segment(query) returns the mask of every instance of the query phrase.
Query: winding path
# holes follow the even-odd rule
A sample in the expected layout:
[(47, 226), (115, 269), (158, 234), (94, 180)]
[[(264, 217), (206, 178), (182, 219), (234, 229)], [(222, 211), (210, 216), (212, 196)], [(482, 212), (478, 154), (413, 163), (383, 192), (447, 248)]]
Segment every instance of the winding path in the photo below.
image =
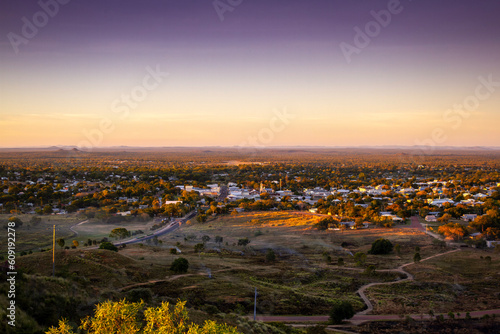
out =
[(87, 220), (80, 222), (74, 225), (73, 225), (69, 228), (75, 235), (76, 237), (78, 234), (78, 233), (75, 229), (74, 231), (74, 227), (87, 223), (89, 221), (87, 218)]
[[(389, 285), (399, 283), (406, 281), (413, 281), (415, 277), (403, 269), (405, 267), (414, 263), (415, 262), (411, 262), (402, 265), (395, 269), (383, 270), (379, 270), (385, 272), (398, 272), (408, 276), (404, 279), (390, 282), (372, 283), (363, 286), (356, 291), (356, 292), (363, 300), (367, 307), (366, 309), (357, 313), (356, 315), (365, 315), (369, 313), (373, 310), (373, 305), (366, 295), (365, 290), (373, 286), (380, 285)], [(430, 259), (451, 253), (455, 252), (460, 251), (460, 249), (456, 249), (447, 252), (434, 255), (421, 260), (420, 262), (426, 261)]]

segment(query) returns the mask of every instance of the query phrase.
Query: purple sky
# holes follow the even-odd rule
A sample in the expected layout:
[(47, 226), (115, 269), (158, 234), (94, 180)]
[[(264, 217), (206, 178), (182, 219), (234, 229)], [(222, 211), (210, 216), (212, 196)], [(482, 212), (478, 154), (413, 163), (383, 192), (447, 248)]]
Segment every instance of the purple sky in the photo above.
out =
[[(297, 121), (265, 145), (373, 145), (373, 139), (354, 135), (366, 132), (370, 124), (374, 124), (372, 133), (386, 133), (374, 142), (379, 145), (398, 144), (412, 145), (428, 137), (436, 127), (448, 128), (448, 139), (442, 145), (500, 145), (500, 136), (489, 127), (498, 120), (500, 89), (479, 107), (473, 118), (467, 118), (459, 130), (440, 123), (442, 113), (474, 92), (480, 76), (492, 75), (500, 82), (500, 2), (482, 0), (400, 1), (401, 14), (392, 15), (390, 24), (382, 29), (359, 54), (353, 54), (349, 64), (339, 46), (342, 42), (353, 44), (355, 27), (363, 27), (373, 19), (371, 11), (386, 10), (390, 1), (311, 0), (307, 1), (244, 0), (220, 19), (212, 0), (182, 0), (172, 1), (150, 0), (73, 0), (60, 8), (27, 44), (19, 45), (17, 54), (9, 41), (9, 32), (22, 36), (23, 16), (31, 20), (41, 8), (37, 1), (3, 1), (0, 8), (0, 90), (0, 129), (24, 122), (31, 116), (56, 115), (63, 118), (60, 125), (53, 127), (52, 136), (39, 140), (21, 140), (4, 132), (0, 146), (47, 144), (77, 144), (81, 131), (70, 116), (79, 117), (87, 116), (80, 127), (93, 128), (92, 121), (110, 114), (108, 105), (118, 96), (140, 82), (145, 68), (159, 65), (171, 75), (158, 91), (152, 92), (128, 122), (140, 122), (136, 135), (140, 140), (127, 140), (124, 134), (130, 123), (117, 124), (117, 130), (106, 135), (100, 145), (138, 144), (151, 145), (237, 145), (266, 125), (272, 117), (272, 108), (287, 107), (297, 115)], [(178, 121), (168, 117), (187, 115), (195, 138), (182, 142), (153, 130), (147, 139), (147, 118), (155, 115), (167, 125)], [(217, 119), (230, 119), (236, 124), (232, 139), (215, 138), (207, 141), (206, 125), (225, 128), (227, 124), (218, 124)], [(418, 131), (402, 132), (405, 136), (387, 134), (384, 121), (390, 129), (409, 126), (422, 117), (430, 119), (427, 125), (419, 123)], [(336, 137), (328, 135), (339, 123), (350, 130)], [(460, 139), (464, 132), (475, 134)], [(299, 122), (303, 135), (297, 136)], [(368, 122), (359, 127), (351, 123)], [(56, 0), (42, 0), (46, 4)]]

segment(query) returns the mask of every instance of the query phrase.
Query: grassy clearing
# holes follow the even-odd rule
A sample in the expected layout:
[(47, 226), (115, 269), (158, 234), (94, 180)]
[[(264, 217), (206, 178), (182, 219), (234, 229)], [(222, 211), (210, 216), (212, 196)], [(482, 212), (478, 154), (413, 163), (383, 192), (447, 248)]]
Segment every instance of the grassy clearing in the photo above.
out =
[[(41, 222), (36, 224), (29, 221), (36, 215), (14, 215), (23, 221), (23, 225), (20, 227), (16, 227), (16, 251), (27, 251), (31, 250), (36, 251), (46, 247), (52, 247), (53, 229), (53, 225), (56, 225), (56, 237), (71, 240), (76, 234), (69, 228), (83, 220), (74, 215), (60, 215), (36, 216), (41, 218)], [(0, 221), (6, 222), (12, 215), (4, 215), (0, 215)], [(6, 227), (6, 224), (1, 224), (5, 227)], [(3, 249), (2, 252), (7, 250)]]

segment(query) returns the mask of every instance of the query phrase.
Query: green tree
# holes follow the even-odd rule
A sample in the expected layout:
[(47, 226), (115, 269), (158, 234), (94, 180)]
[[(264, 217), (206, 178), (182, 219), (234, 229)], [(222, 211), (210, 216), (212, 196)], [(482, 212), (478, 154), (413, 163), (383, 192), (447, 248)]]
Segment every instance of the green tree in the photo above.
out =
[(204, 244), (211, 240), (210, 236), (206, 235), (205, 235), (203, 236), (202, 237), (202, 241)]
[(110, 242), (102, 242), (99, 247), (99, 249), (103, 249), (117, 252), (118, 250), (118, 248)]
[(205, 249), (205, 245), (203, 243), (199, 243), (195, 245), (194, 248), (195, 253), (197, 253), (201, 252)]
[(352, 304), (347, 301), (340, 301), (335, 304), (330, 313), (330, 319), (331, 323), (336, 324), (341, 324), (343, 320), (352, 318), (355, 314), (353, 309)]
[(58, 240), (57, 238), (57, 244), (62, 248), (60, 249), (64, 248), (65, 244), (65, 240), (63, 238), (59, 238)]
[(393, 248), (392, 244), (389, 240), (381, 238), (374, 241), (370, 250), (369, 249), (369, 254), (373, 254), (377, 255), (382, 254), (387, 254), (391, 252)]
[(130, 236), (130, 232), (125, 228), (114, 228), (110, 233), (109, 237), (117, 238), (118, 239), (122, 239), (127, 237)]
[(417, 263), (421, 261), (421, 256), (419, 252), (416, 252), (414, 255), (413, 259), (415, 263)]
[(187, 272), (189, 267), (189, 263), (187, 259), (180, 257), (173, 261), (173, 262), (170, 267), (170, 271), (171, 270), (176, 273), (185, 273)]
[(366, 260), (366, 254), (362, 252), (358, 252), (354, 254), (354, 260), (358, 266), (364, 265), (364, 264)]
[(239, 239), (238, 242), (238, 246), (241, 246), (246, 247), (250, 242), (251, 241), (247, 238), (241, 238), (243, 239)]
[(219, 236), (215, 236), (215, 242), (219, 244), (219, 246), (220, 248), (223, 241), (223, 237)]
[(400, 244), (395, 244), (394, 249), (397, 255), (400, 256), (401, 254), (401, 249)]
[(266, 261), (269, 262), (274, 262), (276, 260), (276, 256), (274, 250), (270, 249), (268, 249), (266, 253)]

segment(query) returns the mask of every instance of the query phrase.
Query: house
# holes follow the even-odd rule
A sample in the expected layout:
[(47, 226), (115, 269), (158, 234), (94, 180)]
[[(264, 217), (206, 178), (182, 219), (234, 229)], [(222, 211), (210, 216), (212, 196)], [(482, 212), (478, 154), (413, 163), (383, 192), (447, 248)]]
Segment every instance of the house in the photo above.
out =
[(440, 207), (447, 203), (454, 205), (455, 203), (453, 200), (446, 198), (442, 199), (428, 199), (428, 203), (432, 205)]
[(182, 201), (172, 201), (166, 200), (165, 203), (165, 205), (174, 204), (174, 205), (178, 203), (182, 203)]
[(350, 229), (354, 229), (355, 222), (353, 221), (350, 221), (346, 222), (341, 222), (338, 224), (342, 225), (346, 226), (345, 227)]
[(474, 221), (477, 217), (477, 214), (465, 214), (463, 215), (462, 215), (461, 219), (468, 222)]
[(425, 221), (430, 222), (437, 222), (437, 217), (433, 215), (428, 215), (425, 217)]
[(403, 219), (399, 217), (396, 215), (395, 215), (385, 212), (384, 211), (383, 215), (381, 211), (381, 216), (385, 217), (389, 217), (392, 218), (393, 222), (402, 222), (403, 220)]

